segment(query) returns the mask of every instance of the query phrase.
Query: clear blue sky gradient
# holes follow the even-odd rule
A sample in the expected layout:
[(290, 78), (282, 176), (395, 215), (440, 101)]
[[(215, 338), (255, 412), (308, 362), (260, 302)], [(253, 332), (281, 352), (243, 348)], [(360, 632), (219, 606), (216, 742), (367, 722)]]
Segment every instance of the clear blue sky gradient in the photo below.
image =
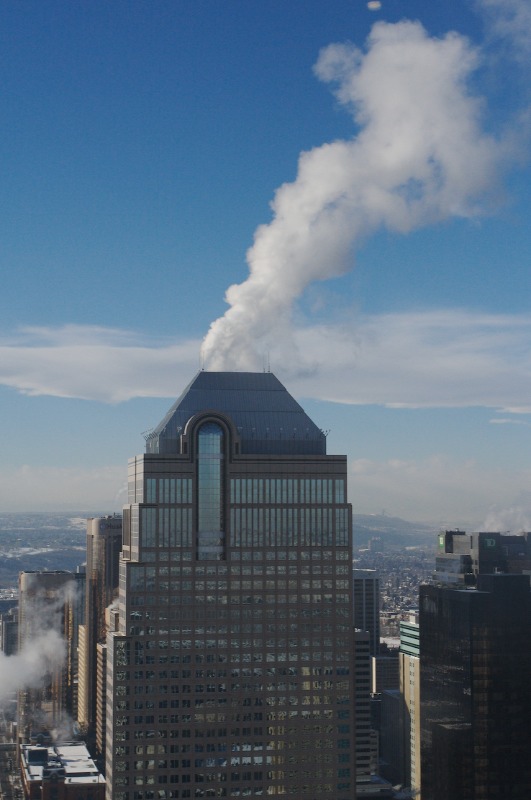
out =
[[(483, 99), (483, 131), (512, 142), (486, 214), (473, 219), (449, 218), (402, 235), (380, 229), (356, 245), (350, 269), (342, 278), (311, 284), (296, 302), (292, 317), (303, 327), (369, 320), (375, 330), (418, 315), (470, 314), (475, 320), (490, 315), (512, 333), (502, 344), (479, 324), (444, 357), (444, 346), (437, 350), (442, 377), (465, 348), (469, 358), (481, 333), (481, 361), (495, 354), (499, 368), (488, 388), (488, 365), (477, 385), (438, 402), (439, 389), (419, 384), (418, 404), (392, 383), (356, 392), (323, 389), (323, 379), (290, 381), (290, 369), (272, 360), (271, 367), (329, 435), (329, 452), (347, 452), (351, 463), (351, 501), (360, 514), (385, 511), (412, 519), (518, 529), (531, 526), (531, 495), (530, 304), (531, 200), (528, 138), (530, 54), (517, 51), (510, 34), (498, 38), (481, 2), (384, 0), (376, 12), (357, 0), (145, 0), (8, 1), (0, 5), (0, 104), (2, 123), (0, 154), (0, 262), (2, 273), (0, 340), (0, 397), (4, 427), (0, 459), (0, 510), (79, 509), (113, 512), (121, 507), (127, 457), (143, 450), (141, 431), (154, 427), (201, 363), (198, 344), (213, 321), (226, 313), (225, 290), (247, 278), (246, 254), (257, 226), (271, 222), (271, 202), (279, 185), (296, 180), (300, 152), (359, 134), (351, 116), (313, 71), (322, 47), (351, 41), (366, 53), (366, 40), (374, 23), (419, 19), (430, 37), (444, 37), (451, 29), (468, 38), (480, 54), (467, 91)], [(196, 341), (180, 368), (159, 387), (156, 364), (140, 388), (109, 401), (104, 384), (120, 384), (130, 344), (158, 349)], [(75, 349), (77, 340), (115, 342), (114, 363), (102, 374)], [(73, 374), (86, 369), (102, 392), (64, 389)], [(73, 360), (55, 362), (47, 349), (68, 345), (72, 325)], [(507, 0), (510, 8), (531, 26), (525, 2)], [(348, 381), (358, 381), (354, 362)]]

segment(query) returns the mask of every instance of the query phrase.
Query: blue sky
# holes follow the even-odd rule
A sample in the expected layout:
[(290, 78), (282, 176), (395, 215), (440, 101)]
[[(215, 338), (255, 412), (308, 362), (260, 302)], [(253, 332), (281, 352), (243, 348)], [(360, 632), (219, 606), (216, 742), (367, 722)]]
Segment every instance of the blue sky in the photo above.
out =
[(262, 369), (267, 363), (329, 436), (329, 451), (349, 454), (350, 496), (355, 512), (396, 514), (414, 520), (515, 530), (531, 526), (531, 388), (529, 87), (531, 10), (526, 0), (478, 0), (429, 3), (412, 0), (383, 0), (375, 10), (359, 0), (264, 0), (186, 0), (43, 2), (23, 0), (0, 6), (0, 105), (3, 120), (0, 153), (0, 261), (3, 279), (0, 297), (0, 399), (4, 422), (0, 462), (0, 509), (118, 511), (123, 501), (127, 458), (143, 450), (142, 432), (154, 427), (197, 369)]

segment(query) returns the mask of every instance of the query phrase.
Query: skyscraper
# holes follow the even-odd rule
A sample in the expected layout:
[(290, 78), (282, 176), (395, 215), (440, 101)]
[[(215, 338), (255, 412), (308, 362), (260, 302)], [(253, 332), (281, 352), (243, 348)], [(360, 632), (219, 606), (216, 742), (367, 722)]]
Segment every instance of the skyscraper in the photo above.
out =
[(420, 586), (420, 639), (422, 800), (526, 800), (531, 794), (530, 732), (531, 694), (529, 679), (531, 672), (531, 595), (528, 575), (478, 574), (476, 589)]
[(496, 532), (477, 532), (469, 534), (459, 530), (441, 532), (438, 537), (438, 547), (436, 559), (436, 569), (433, 577), (436, 584), (447, 585), (474, 586), (479, 574), (502, 572), (516, 574), (531, 570), (531, 533), (522, 533), (513, 535)]
[(368, 632), (370, 637), (370, 656), (377, 656), (380, 648), (380, 601), (379, 574), (377, 570), (355, 568), (353, 572), (353, 582), (354, 622), (355, 628)]
[[(68, 727), (70, 711), (68, 707), (68, 663), (67, 658), (68, 642), (65, 624), (68, 604), (73, 600), (75, 581), (73, 573), (62, 571), (38, 572), (25, 571), (19, 574), (19, 605), (18, 652), (33, 653), (34, 657), (42, 660), (42, 678), (38, 686), (26, 687), (18, 692), (17, 732), (18, 742), (29, 742), (31, 736), (41, 732), (55, 730), (59, 738)], [(45, 640), (52, 643), (43, 647)]]
[(411, 612), (409, 620), (400, 622), (400, 639), (399, 662), (400, 690), (402, 701), (402, 729), (401, 738), (404, 743), (404, 762), (402, 783), (411, 788), (412, 796), (420, 799), (421, 776), (420, 749), (420, 654), (418, 612)]
[[(118, 593), (119, 560), (122, 544), (122, 520), (120, 516), (95, 517), (87, 520), (87, 553), (85, 606), (84, 623), (79, 630), (79, 682), (77, 719), (89, 742), (93, 745), (98, 705), (96, 700), (97, 664), (97, 644), (105, 642), (106, 634), (105, 612)], [(97, 747), (97, 752), (101, 755), (101, 748)]]
[(199, 797), (252, 797), (290, 794), (294, 798), (349, 800), (354, 796), (353, 734), (351, 510), (346, 500), (346, 457), (326, 455), (326, 438), (272, 373), (199, 373), (147, 440), (146, 454), (132, 459), (129, 465), (129, 504), (124, 511), (124, 538), (120, 574), (118, 631), (109, 633), (107, 644), (107, 739), (106, 772), (109, 800), (160, 800)]

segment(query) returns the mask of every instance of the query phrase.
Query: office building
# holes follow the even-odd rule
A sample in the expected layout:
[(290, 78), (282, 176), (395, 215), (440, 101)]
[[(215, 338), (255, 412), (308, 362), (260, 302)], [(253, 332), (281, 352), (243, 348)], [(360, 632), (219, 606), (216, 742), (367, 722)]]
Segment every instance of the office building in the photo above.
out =
[[(77, 720), (88, 742), (93, 746), (95, 739), (96, 716), (102, 711), (101, 703), (97, 703), (97, 694), (96, 687), (98, 671), (97, 660), (98, 644), (105, 643), (107, 631), (105, 613), (118, 594), (119, 561), (122, 544), (122, 519), (118, 515), (93, 518), (87, 520), (87, 547), (86, 586), (84, 622), (79, 628), (79, 681), (77, 715)], [(99, 747), (97, 751), (101, 756), (102, 752)]]
[(355, 653), (354, 668), (355, 690), (355, 756), (357, 797), (367, 788), (371, 789), (371, 775), (375, 772), (371, 768), (377, 759), (373, 757), (372, 750), (373, 742), (371, 726), (371, 713), (370, 709), (371, 687), (370, 648), (370, 634), (366, 631), (355, 630)]
[(439, 533), (434, 581), (441, 585), (474, 586), (478, 575), (499, 572), (516, 574), (531, 570), (531, 533), (523, 533), (514, 535), (497, 532), (477, 532), (468, 534), (460, 530), (450, 530)]
[(326, 437), (272, 374), (200, 372), (147, 439), (146, 452), (129, 463), (129, 504), (124, 510), (117, 630), (107, 637), (107, 729), (106, 772), (108, 800), (158, 800), (206, 797), (249, 797), (289, 795), (298, 800), (352, 800), (354, 795), (353, 660), (351, 511), (346, 498), (346, 457), (326, 454)]
[(420, 650), (418, 612), (412, 612), (408, 620), (400, 622), (399, 674), (402, 709), (401, 730), (400, 737), (404, 744), (404, 761), (400, 778), (400, 782), (411, 789), (411, 794), (416, 800), (420, 800), (421, 776), (421, 756), (420, 745), (421, 741), (420, 720)]
[(0, 649), (4, 655), (9, 656), (16, 654), (18, 647), (18, 605), (10, 609), (1, 615), (0, 620)]
[[(42, 643), (35, 648), (36, 656), (41, 657), (44, 648), (48, 654), (42, 665), (42, 679), (39, 686), (26, 687), (18, 693), (17, 727), (19, 742), (28, 742), (32, 736), (46, 730), (55, 730), (60, 735), (70, 727), (68, 680), (68, 647), (65, 637), (68, 604), (73, 597), (75, 584), (73, 574), (65, 571), (35, 572), (26, 571), (19, 574), (19, 601), (18, 652), (31, 651), (37, 639)], [(62, 639), (63, 645), (55, 655), (41, 645), (47, 636), (57, 644)]]
[(380, 599), (379, 576), (378, 570), (354, 568), (353, 573), (353, 589), (354, 623), (356, 629), (368, 632), (370, 637), (370, 656), (378, 656), (380, 645)]
[(79, 652), (79, 633), (83, 626), (85, 617), (85, 597), (86, 579), (85, 564), (76, 567), (76, 571), (72, 573), (73, 589), (69, 594), (65, 605), (64, 626), (64, 634), (66, 649), (66, 708), (69, 716), (73, 720), (77, 719), (78, 698)]
[(529, 678), (531, 671), (531, 595), (528, 575), (478, 574), (476, 589), (420, 586), (420, 640), (422, 800), (525, 800), (531, 796), (531, 763), (529, 756), (531, 745), (531, 692)]

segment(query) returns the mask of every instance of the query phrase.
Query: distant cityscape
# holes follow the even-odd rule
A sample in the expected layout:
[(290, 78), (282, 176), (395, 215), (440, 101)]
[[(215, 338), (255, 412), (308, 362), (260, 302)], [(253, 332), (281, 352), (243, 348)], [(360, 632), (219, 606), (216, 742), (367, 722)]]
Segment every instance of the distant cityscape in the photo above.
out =
[[(382, 636), (398, 638), (399, 623), (410, 610), (418, 606), (418, 592), (420, 584), (429, 581), (434, 569), (434, 557), (437, 528), (426, 527), (387, 516), (353, 515), (354, 566), (361, 568), (378, 570), (380, 577), (381, 604), (380, 608)], [(9, 604), (18, 599), (18, 576), (21, 571), (38, 571), (62, 569), (72, 571), (85, 562), (87, 518), (102, 515), (80, 512), (73, 516), (57, 513), (20, 513), (0, 514), (0, 609), (5, 601)], [(357, 533), (358, 527), (364, 531), (364, 541), (359, 545)], [(418, 544), (413, 543), (418, 536)], [(371, 529), (366, 527), (370, 521)]]
[(531, 695), (531, 533), (444, 531), (384, 515), (353, 515), (347, 496), (345, 456), (326, 454), (326, 438), (271, 373), (200, 373), (146, 440), (146, 453), (129, 461), (129, 501), (121, 514), (0, 514), (0, 789), (2, 800), (181, 800), (189, 798), (291, 796), (301, 800), (387, 800), (527, 800), (531, 793), (530, 739)]

